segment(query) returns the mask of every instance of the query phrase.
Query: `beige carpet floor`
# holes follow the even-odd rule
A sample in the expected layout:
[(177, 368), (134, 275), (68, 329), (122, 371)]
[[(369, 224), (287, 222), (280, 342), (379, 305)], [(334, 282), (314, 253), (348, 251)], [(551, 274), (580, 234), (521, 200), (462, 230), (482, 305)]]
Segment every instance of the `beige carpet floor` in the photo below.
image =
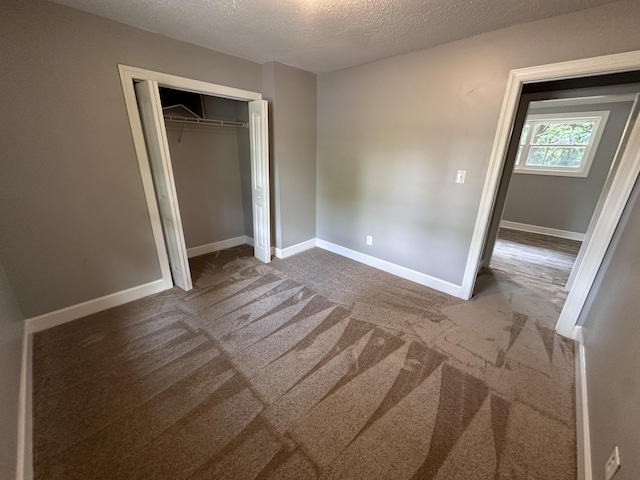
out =
[(477, 296), (467, 303), (318, 249), (264, 265), (254, 259), (248, 246), (191, 259), (195, 288), (189, 292), (174, 289), (36, 334), (34, 338), (34, 467), (36, 479), (541, 479), (576, 479), (573, 344), (553, 333), (560, 306), (556, 299), (496, 269), (481, 275)]

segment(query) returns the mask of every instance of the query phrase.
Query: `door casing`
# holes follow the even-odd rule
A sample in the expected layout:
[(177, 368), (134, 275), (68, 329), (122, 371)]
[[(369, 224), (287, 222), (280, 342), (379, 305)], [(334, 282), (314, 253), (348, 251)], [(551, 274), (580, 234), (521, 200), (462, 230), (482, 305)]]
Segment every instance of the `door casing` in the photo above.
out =
[[(510, 72), (490, 161), (461, 286), (461, 299), (471, 299), (484, 246), (494, 209), (502, 172), (505, 164), (511, 134), (523, 86), (526, 84), (627, 72), (640, 70), (640, 50), (617, 54), (513, 70)], [(600, 213), (594, 224), (593, 235), (585, 251), (583, 260), (576, 271), (574, 282), (556, 326), (556, 332), (567, 337), (575, 337), (577, 322), (621, 215), (640, 171), (640, 122), (636, 122), (632, 130), (620, 164)]]

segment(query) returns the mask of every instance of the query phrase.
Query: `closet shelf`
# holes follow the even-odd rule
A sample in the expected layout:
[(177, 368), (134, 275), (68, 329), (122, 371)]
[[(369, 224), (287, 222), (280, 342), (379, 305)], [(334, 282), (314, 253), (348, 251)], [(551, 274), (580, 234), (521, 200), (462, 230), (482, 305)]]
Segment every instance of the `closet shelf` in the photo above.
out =
[(228, 120), (207, 119), (201, 117), (183, 105), (175, 105), (163, 108), (165, 121), (187, 124), (192, 124), (235, 127), (248, 127), (248, 124), (243, 122)]
[(221, 126), (240, 127), (248, 127), (247, 123), (225, 120), (205, 119), (199, 118), (185, 117), (169, 115), (164, 115), (164, 118), (166, 121), (173, 122), (194, 124), (209, 125)]

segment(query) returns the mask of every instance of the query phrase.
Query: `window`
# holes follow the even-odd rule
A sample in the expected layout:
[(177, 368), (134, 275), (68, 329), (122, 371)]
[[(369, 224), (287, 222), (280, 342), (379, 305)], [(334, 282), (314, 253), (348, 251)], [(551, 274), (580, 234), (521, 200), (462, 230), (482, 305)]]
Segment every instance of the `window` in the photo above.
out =
[(523, 128), (518, 149), (514, 172), (519, 173), (587, 177), (600, 139), (609, 115), (607, 110), (597, 112), (584, 112), (564, 114), (534, 115), (529, 115)]

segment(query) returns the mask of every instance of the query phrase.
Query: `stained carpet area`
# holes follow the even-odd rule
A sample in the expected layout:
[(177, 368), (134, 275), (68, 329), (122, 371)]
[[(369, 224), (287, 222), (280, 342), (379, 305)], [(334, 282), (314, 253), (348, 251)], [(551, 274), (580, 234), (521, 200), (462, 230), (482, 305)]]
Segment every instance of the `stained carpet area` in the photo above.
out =
[(174, 289), (34, 335), (34, 466), (36, 479), (483, 479), (576, 479), (573, 344), (553, 333), (558, 306), (530, 288), (505, 276), (484, 276), (480, 294), (467, 303), (318, 249), (264, 265), (252, 257), (250, 247), (238, 247), (191, 260), (195, 288), (189, 292)]

